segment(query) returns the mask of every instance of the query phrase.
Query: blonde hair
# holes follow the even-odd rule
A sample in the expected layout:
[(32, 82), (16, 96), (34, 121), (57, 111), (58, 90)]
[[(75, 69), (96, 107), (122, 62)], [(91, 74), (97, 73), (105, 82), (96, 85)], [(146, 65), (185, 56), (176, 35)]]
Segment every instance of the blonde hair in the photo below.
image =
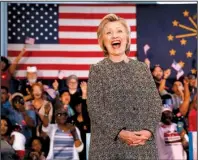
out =
[(33, 94), (34, 87), (37, 86), (39, 87), (42, 93), (42, 97), (43, 99), (44, 92), (44, 88), (42, 83), (40, 82), (36, 82), (38, 83), (34, 83), (31, 87), (30, 94), (31, 92), (32, 97), (34, 97)]
[(131, 41), (130, 34), (130, 28), (125, 19), (122, 18), (117, 16), (118, 15), (113, 14), (109, 14), (104, 17), (103, 18), (100, 23), (98, 27), (97, 34), (98, 42), (100, 46), (104, 53), (104, 56), (108, 56), (108, 52), (105, 46), (104, 46), (102, 34), (103, 34), (104, 26), (109, 22), (113, 22), (117, 21), (121, 23), (125, 28), (127, 33), (128, 38), (127, 39), (127, 43), (126, 47), (125, 54), (128, 54), (130, 51), (130, 45)]

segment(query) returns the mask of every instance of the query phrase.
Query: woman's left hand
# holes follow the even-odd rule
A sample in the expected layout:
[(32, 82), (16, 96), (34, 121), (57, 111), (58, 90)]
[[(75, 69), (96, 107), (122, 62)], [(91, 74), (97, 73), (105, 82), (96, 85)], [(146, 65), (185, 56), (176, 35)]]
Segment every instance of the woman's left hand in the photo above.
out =
[[(138, 131), (132, 132), (135, 134), (139, 136), (140, 136), (140, 139), (142, 136), (142, 139), (135, 141), (133, 141), (133, 143), (129, 145), (132, 146), (144, 145), (148, 139), (152, 136), (151, 132), (146, 130), (140, 130), (142, 131)], [(149, 138), (146, 140), (145, 137)]]

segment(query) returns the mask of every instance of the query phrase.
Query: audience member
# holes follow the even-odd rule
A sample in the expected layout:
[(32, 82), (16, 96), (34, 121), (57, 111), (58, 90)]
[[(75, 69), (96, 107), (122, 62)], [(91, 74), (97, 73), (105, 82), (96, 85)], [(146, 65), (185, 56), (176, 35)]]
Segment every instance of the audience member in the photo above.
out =
[(10, 140), (10, 135), (12, 131), (12, 125), (10, 121), (7, 117), (3, 116), (1, 116), (1, 131), (0, 129), (1, 133), (1, 140), (4, 140), (8, 142), (9, 144)]
[(185, 77), (183, 83), (184, 81), (184, 85), (183, 86), (182, 82), (178, 81), (178, 80), (174, 82), (172, 89), (173, 91), (172, 97), (173, 103), (173, 112), (175, 116), (178, 115), (185, 116), (188, 111), (189, 107), (190, 100), (189, 83), (189, 81), (187, 77)]
[(2, 56), (1, 59), (1, 85), (6, 87), (10, 90), (8, 91), (11, 92), (10, 83), (11, 85), (11, 79), (13, 76), (15, 72), (17, 65), (21, 58), (24, 54), (26, 51), (26, 47), (24, 47), (17, 57), (12, 61), (12, 63), (9, 62), (8, 58)]
[(157, 127), (156, 132), (156, 142), (158, 151), (159, 159), (162, 160), (186, 160), (187, 158), (186, 152), (185, 151), (183, 147), (183, 142), (184, 143), (186, 143), (185, 137), (183, 136), (187, 134), (178, 132), (177, 125), (178, 124), (172, 123), (173, 114), (172, 116), (172, 110), (170, 106), (166, 105), (165, 106), (162, 111), (162, 116), (161, 121)]
[(47, 159), (52, 160), (57, 160), (65, 158), (66, 159), (72, 159), (79, 160), (79, 157), (77, 152), (81, 152), (83, 149), (83, 143), (82, 143), (79, 129), (72, 125), (68, 123), (66, 123), (67, 119), (68, 116), (66, 111), (62, 108), (55, 110), (55, 114), (56, 124), (49, 124), (49, 119), (47, 115), (45, 117), (43, 121), (43, 125), (42, 130), (48, 134), (51, 140), (49, 153), (47, 157)]
[(11, 138), (10, 143), (20, 159), (21, 160), (23, 160), (25, 155), (25, 148), (26, 140), (25, 136), (21, 133), (22, 129), (20, 126), (21, 125), (15, 124), (13, 127), (13, 132), (11, 134)]
[(30, 91), (33, 84), (37, 82), (37, 67), (35, 66), (28, 66), (26, 71), (27, 71), (26, 75), (26, 79), (25, 80), (21, 80), (20, 83), (19, 87), (18, 88), (19, 92), (21, 92), (24, 96), (25, 101), (31, 100), (32, 98)]
[(10, 120), (4, 116), (1, 116), (1, 131), (0, 129), (1, 135), (1, 160), (19, 160), (19, 158), (10, 144), (10, 135), (12, 131), (12, 126)]
[(50, 139), (46, 132), (43, 132), (42, 127), (42, 125), (40, 125), (39, 127), (38, 125), (38, 130), (37, 137), (39, 137), (42, 141), (42, 150), (44, 153), (44, 155), (46, 158), (49, 152), (50, 143)]
[(28, 156), (28, 160), (46, 160), (46, 159), (43, 149), (43, 145), (44, 145), (41, 138), (39, 137), (33, 137), (31, 141), (31, 150)]
[[(42, 121), (45, 114), (45, 107), (48, 107), (48, 104), (50, 108), (49, 117), (49, 118), (50, 123), (52, 119), (53, 109), (51, 102), (48, 101), (44, 99), (44, 89), (42, 84), (40, 83), (34, 83), (32, 86), (31, 90), (30, 91), (31, 96), (33, 99), (29, 101), (28, 100), (25, 104), (28, 109), (32, 109), (37, 113), (38, 117), (38, 119), (36, 120), (41, 119), (41, 121)], [(37, 124), (41, 124), (38, 121), (37, 122)]]
[[(77, 103), (76, 101), (76, 105), (74, 109), (75, 109), (74, 112), (75, 110), (75, 115), (73, 117), (73, 122), (75, 126), (79, 128), (81, 135), (82, 141), (85, 145), (86, 143), (86, 134), (89, 133), (90, 133), (90, 120), (87, 109), (86, 99), (81, 99), (80, 97)], [(79, 153), (80, 159), (81, 160), (85, 160), (86, 158), (86, 147), (84, 147), (83, 151)]]
[(166, 82), (169, 77), (171, 73), (171, 71), (172, 70), (168, 69), (164, 71), (163, 72), (163, 68), (159, 65), (155, 65), (151, 70), (152, 75), (154, 79), (156, 86), (160, 94), (160, 95), (164, 95), (167, 94), (167, 93), (169, 89), (166, 85)]
[(194, 97), (197, 93), (197, 75), (195, 74), (188, 74), (189, 83), (190, 95), (191, 101), (192, 101)]
[(17, 124), (21, 126), (22, 128), (22, 132), (25, 137), (26, 137), (26, 141), (29, 142), (29, 141), (32, 136), (32, 130), (35, 126), (36, 128), (36, 116), (35, 111), (31, 110), (27, 110), (26, 111), (24, 103), (25, 104), (23, 96), (21, 93), (16, 93), (12, 95), (11, 101), (12, 107), (13, 105), (13, 110), (11, 110), (12, 114), (11, 121), (13, 125)]
[(1, 115), (3, 116), (7, 116), (8, 118), (9, 113), (9, 109), (13, 108), (12, 107), (10, 101), (9, 102), (10, 95), (8, 91), (8, 88), (4, 86), (1, 86)]

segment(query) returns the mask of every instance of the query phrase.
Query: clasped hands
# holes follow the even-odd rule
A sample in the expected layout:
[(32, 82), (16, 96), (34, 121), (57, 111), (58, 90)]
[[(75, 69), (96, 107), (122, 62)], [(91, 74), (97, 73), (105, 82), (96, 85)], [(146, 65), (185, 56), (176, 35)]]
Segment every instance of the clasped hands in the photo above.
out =
[(148, 139), (152, 136), (151, 132), (146, 130), (136, 131), (132, 131), (122, 130), (119, 134), (118, 136), (120, 140), (129, 145), (129, 146), (133, 146), (144, 145)]

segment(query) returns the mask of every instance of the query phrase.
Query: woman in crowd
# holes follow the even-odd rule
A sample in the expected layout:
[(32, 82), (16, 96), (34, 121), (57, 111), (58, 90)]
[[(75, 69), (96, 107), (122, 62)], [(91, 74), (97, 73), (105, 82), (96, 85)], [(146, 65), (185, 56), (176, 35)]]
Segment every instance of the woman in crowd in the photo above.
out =
[(28, 160), (44, 160), (46, 159), (45, 154), (43, 150), (43, 146), (42, 139), (39, 137), (33, 137), (31, 143), (31, 150), (28, 156)]
[(130, 29), (125, 20), (114, 14), (109, 14), (103, 18), (98, 28), (97, 34), (99, 43), (104, 52), (105, 58), (97, 64), (92, 65), (89, 73), (88, 86), (88, 97), (87, 99), (88, 109), (91, 121), (91, 140), (89, 156), (89, 160), (97, 160), (126, 159), (146, 160), (147, 159), (156, 159), (157, 155), (157, 151), (155, 143), (153, 139), (157, 124), (160, 120), (162, 103), (150, 71), (145, 63), (127, 58), (130, 51), (130, 44), (131, 40), (130, 35)]
[(17, 57), (15, 58), (11, 64), (10, 64), (9, 60), (5, 57), (2, 56), (1, 59), (1, 85), (7, 87), (9, 90), (10, 92), (11, 87), (10, 89), (10, 85), (11, 81), (10, 81), (12, 77), (13, 76), (16, 69), (17, 65), (21, 58), (24, 54), (26, 52), (26, 48), (24, 47)]
[(181, 124), (177, 124), (172, 122), (173, 118), (172, 105), (173, 104), (171, 95), (170, 97), (168, 94), (161, 97), (162, 99), (163, 104), (161, 120), (158, 125), (156, 131), (156, 142), (158, 150), (159, 159), (162, 160), (185, 160), (187, 159), (187, 155), (184, 149), (185, 149), (188, 147), (188, 143), (187, 141), (188, 137), (186, 133), (186, 132)]
[(9, 144), (10, 140), (10, 135), (12, 131), (12, 125), (9, 119), (4, 116), (1, 116), (1, 140), (4, 140), (8, 142)]
[(42, 149), (44, 153), (44, 156), (47, 157), (49, 151), (50, 143), (50, 138), (44, 131), (43, 133), (42, 126), (43, 125), (41, 125), (36, 128), (38, 129), (37, 132), (38, 130), (37, 135), (39, 137), (42, 142)]
[[(86, 100), (87, 99), (83, 99), (79, 98), (76, 102), (75, 109), (74, 107), (75, 115), (71, 118), (73, 119), (73, 123), (79, 128), (81, 135), (82, 140), (85, 145), (86, 143), (86, 133), (90, 133), (90, 120), (87, 109)], [(86, 158), (86, 147), (84, 147), (83, 151), (79, 154), (80, 158), (80, 160), (85, 160)]]
[(37, 118), (41, 120), (37, 122), (39, 125), (41, 121), (42, 123), (45, 113), (45, 107), (49, 105), (50, 109), (49, 115), (49, 119), (50, 123), (52, 119), (53, 108), (51, 102), (48, 101), (44, 99), (44, 92), (43, 85), (40, 83), (34, 83), (32, 86), (31, 94), (33, 98), (33, 99), (34, 100), (28, 101), (25, 103), (27, 108), (30, 109), (34, 109), (38, 116)]
[(10, 144), (10, 135), (12, 130), (12, 126), (10, 120), (4, 116), (1, 116), (1, 131), (0, 129), (1, 133), (1, 160), (19, 160), (19, 158)]
[(12, 96), (11, 101), (11, 105), (12, 103), (13, 109), (11, 111), (10, 116), (11, 114), (10, 119), (12, 123), (12, 125), (18, 124), (19, 125), (22, 127), (22, 133), (26, 138), (26, 145), (27, 145), (29, 141), (33, 134), (32, 131), (36, 126), (36, 115), (35, 111), (34, 111), (30, 109), (25, 109), (25, 104), (23, 95), (20, 93), (14, 93)]
[(49, 124), (49, 120), (48, 116), (49, 110), (49, 106), (45, 111), (46, 115), (44, 117), (43, 121), (43, 125), (42, 130), (47, 133), (50, 138), (50, 149), (47, 158), (47, 160), (57, 160), (66, 159), (79, 160), (79, 157), (77, 152), (81, 152), (83, 150), (83, 146), (84, 146), (81, 140), (79, 129), (74, 126), (68, 123), (66, 123), (67, 119), (67, 112), (61, 107), (55, 107), (60, 109), (55, 110), (55, 116), (56, 124)]

